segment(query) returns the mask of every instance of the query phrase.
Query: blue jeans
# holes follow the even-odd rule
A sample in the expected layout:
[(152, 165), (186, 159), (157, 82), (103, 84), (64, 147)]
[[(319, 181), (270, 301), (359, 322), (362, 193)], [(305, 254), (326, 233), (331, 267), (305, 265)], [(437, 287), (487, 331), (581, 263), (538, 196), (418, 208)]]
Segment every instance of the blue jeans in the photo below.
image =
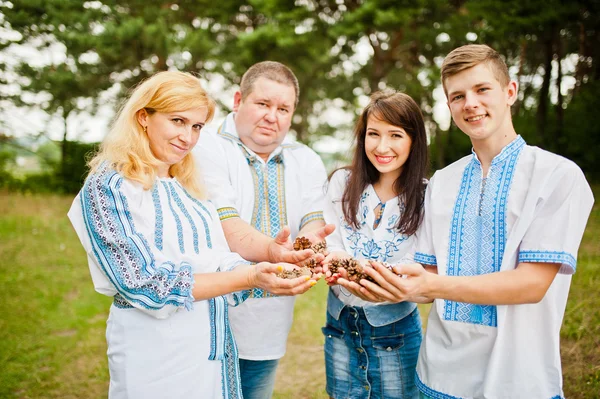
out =
[(359, 399), (363, 398), (376, 399), (380, 398), (391, 399), (419, 399), (419, 393), (415, 383), (415, 370), (422, 337), (421, 320), (417, 309), (401, 320), (379, 327), (374, 327), (369, 324), (362, 308), (350, 307), (346, 306), (342, 311), (337, 321), (328, 313), (326, 326), (322, 329), (325, 338), (326, 389), (331, 398), (338, 399), (346, 398)]
[(276, 370), (278, 365), (279, 359), (272, 360), (256, 361), (243, 359), (239, 359), (241, 384), (242, 384), (242, 391), (244, 399), (271, 399), (275, 381)]

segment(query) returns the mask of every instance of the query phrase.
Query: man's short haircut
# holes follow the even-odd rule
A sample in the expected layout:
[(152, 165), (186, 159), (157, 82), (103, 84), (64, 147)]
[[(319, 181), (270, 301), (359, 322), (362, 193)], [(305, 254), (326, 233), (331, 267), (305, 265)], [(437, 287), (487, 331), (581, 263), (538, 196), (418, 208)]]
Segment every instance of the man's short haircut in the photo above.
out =
[(246, 71), (242, 77), (240, 85), (240, 91), (242, 96), (242, 100), (244, 100), (252, 93), (255, 81), (262, 77), (279, 83), (284, 85), (288, 85), (293, 87), (295, 91), (295, 100), (294, 107), (297, 106), (299, 99), (299, 84), (296, 77), (290, 68), (278, 62), (272, 61), (264, 61), (255, 64)]
[(476, 66), (482, 63), (486, 63), (493, 73), (495, 77), (503, 87), (508, 85), (510, 81), (507, 65), (501, 57), (499, 53), (487, 45), (479, 44), (469, 44), (457, 48), (450, 52), (445, 58), (442, 64), (441, 71), (441, 78), (444, 90), (447, 94), (445, 84), (447, 79), (465, 70)]

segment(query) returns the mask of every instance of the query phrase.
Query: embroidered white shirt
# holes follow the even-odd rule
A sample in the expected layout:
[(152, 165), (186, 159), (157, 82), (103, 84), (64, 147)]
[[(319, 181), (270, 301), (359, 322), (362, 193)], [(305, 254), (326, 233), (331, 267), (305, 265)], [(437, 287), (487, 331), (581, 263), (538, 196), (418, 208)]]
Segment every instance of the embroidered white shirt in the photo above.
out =
[(572, 274), (576, 268), (577, 252), (593, 202), (593, 196), (581, 170), (571, 161), (535, 147), (527, 146), (520, 135), (493, 159), (487, 178), (483, 181), (481, 165), (474, 153), (435, 173), (428, 186), (425, 202), (425, 220), (420, 229), (414, 257), (418, 263), (436, 265), (440, 275), (470, 276), (514, 269), (521, 262), (544, 262), (562, 264), (559, 272), (541, 303), (503, 306), (476, 305), (436, 299), (430, 313), (425, 337), (421, 348), (417, 370), (419, 389), (433, 398), (563, 398), (559, 335)]
[[(380, 201), (372, 185), (369, 184), (361, 196), (357, 215), (360, 228), (356, 229), (348, 224), (345, 220), (341, 201), (349, 174), (348, 170), (339, 170), (332, 175), (328, 188), (324, 212), (325, 221), (336, 225), (335, 231), (327, 237), (328, 251), (344, 251), (356, 259), (373, 260), (394, 264), (398, 263), (411, 248), (414, 242), (414, 236), (409, 236), (399, 233), (396, 227), (404, 207), (396, 196), (386, 202), (378, 227), (373, 228), (376, 219), (374, 210), (378, 207)], [(332, 291), (344, 304), (352, 306), (373, 306), (374, 303), (365, 301), (351, 294), (346, 290), (338, 286), (332, 286)]]
[[(89, 176), (84, 186), (74, 201), (68, 215), (87, 253), (90, 272), (96, 291), (107, 296), (115, 296), (107, 327), (107, 340), (109, 348), (109, 365), (111, 373), (110, 397), (129, 398), (132, 392), (144, 398), (185, 397), (202, 392), (206, 397), (241, 396), (237, 386), (236, 355), (227, 320), (227, 307), (223, 297), (195, 302), (192, 293), (194, 274), (229, 270), (246, 262), (237, 254), (230, 252), (215, 208), (210, 202), (196, 200), (174, 179), (158, 179), (151, 190), (144, 190), (141, 184), (125, 179), (113, 170), (106, 168)], [(247, 297), (248, 291), (227, 295), (230, 304), (235, 305)], [(207, 378), (196, 378), (199, 372)], [(209, 357), (226, 362), (211, 361)]]
[[(212, 202), (216, 204), (221, 220), (238, 217), (273, 238), (283, 226), (289, 225), (293, 237), (309, 222), (323, 219), (323, 208), (326, 172), (320, 157), (311, 149), (287, 137), (279, 147), (271, 154), (266, 162), (241, 143), (235, 127), (234, 114), (230, 113), (217, 131), (203, 131), (194, 152), (201, 169), (205, 184)], [(293, 320), (294, 297), (265, 297), (261, 298), (251, 298), (239, 306), (230, 310), (230, 319), (239, 349), (240, 358), (255, 360), (278, 359), (285, 354), (287, 336)]]

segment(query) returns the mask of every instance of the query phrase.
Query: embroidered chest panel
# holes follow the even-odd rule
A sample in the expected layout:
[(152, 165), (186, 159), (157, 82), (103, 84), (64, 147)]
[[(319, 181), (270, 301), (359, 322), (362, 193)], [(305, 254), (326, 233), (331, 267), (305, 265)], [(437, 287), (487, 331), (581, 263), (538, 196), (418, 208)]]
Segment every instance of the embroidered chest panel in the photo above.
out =
[[(496, 272), (500, 270), (505, 249), (507, 229), (506, 224), (508, 198), (516, 164), (524, 144), (523, 140), (517, 140), (508, 146), (493, 161), (486, 179), (482, 178), (481, 163), (475, 158), (465, 167), (452, 215), (449, 242), (447, 272), (448, 276), (472, 276)], [(496, 305), (477, 305), (446, 300), (444, 304), (444, 316), (446, 320), (457, 321), (496, 327), (497, 323)]]
[[(372, 226), (372, 221), (370, 227), (368, 224), (371, 219), (369, 213), (373, 212), (369, 205), (369, 197), (372, 193), (365, 191), (360, 198), (358, 220), (360, 224), (360, 229), (358, 230), (347, 224), (343, 217), (340, 218), (340, 224), (348, 247), (353, 257), (386, 262), (404, 253), (399, 246), (410, 237), (400, 233), (396, 227), (399, 219), (399, 214), (394, 213), (384, 218), (380, 216), (381, 219), (377, 228), (375, 231), (371, 230)], [(403, 212), (404, 208), (403, 204), (395, 204), (399, 209), (399, 213)], [(381, 230), (382, 234), (378, 234)]]
[(252, 175), (255, 193), (253, 213), (251, 223), (256, 229), (271, 237), (275, 237), (280, 230), (287, 224), (287, 218), (285, 194), (284, 164), (282, 154), (272, 157), (265, 165), (253, 156), (247, 158)]
[[(157, 181), (152, 190), (152, 197), (155, 214), (155, 235), (154, 239), (156, 247), (160, 250), (163, 251), (165, 217), (173, 220), (176, 227), (178, 244), (180, 253), (193, 252), (199, 255), (199, 250), (203, 243), (200, 242), (200, 235), (204, 236), (205, 246), (212, 249), (212, 243), (211, 232), (208, 221), (211, 217), (209, 211), (202, 203), (192, 196), (176, 182)], [(185, 238), (189, 233), (192, 238), (192, 248), (186, 247)], [(162, 190), (162, 199), (160, 194)]]

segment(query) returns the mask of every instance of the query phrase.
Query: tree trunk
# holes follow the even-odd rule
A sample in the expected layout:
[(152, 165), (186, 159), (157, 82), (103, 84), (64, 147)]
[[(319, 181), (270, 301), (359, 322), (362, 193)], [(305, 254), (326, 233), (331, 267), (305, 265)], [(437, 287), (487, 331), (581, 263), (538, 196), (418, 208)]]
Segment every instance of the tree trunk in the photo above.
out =
[(67, 120), (70, 112), (63, 106), (62, 116), (64, 129), (63, 136), (61, 144), (61, 151), (60, 166), (61, 176), (66, 172), (66, 166), (67, 144), (68, 140), (67, 139), (68, 129)]
[(548, 109), (549, 91), (551, 79), (551, 72), (553, 56), (553, 41), (552, 39), (553, 35), (548, 35), (544, 42), (544, 54), (545, 58), (543, 67), (544, 69), (544, 76), (542, 85), (539, 94), (539, 98), (536, 118), (537, 124), (537, 135), (540, 141), (541, 146), (547, 148), (548, 142), (546, 134)]
[[(521, 89), (521, 79), (523, 72), (523, 67), (526, 63), (527, 45), (527, 41), (523, 40), (521, 43), (520, 48), (519, 65), (517, 73), (517, 83)], [(517, 115), (519, 114), (522, 103), (525, 99), (523, 96), (523, 101), (517, 100), (513, 108), (513, 115)]]
[(564, 103), (564, 99), (563, 95), (561, 91), (561, 87), (563, 75), (561, 62), (562, 60), (562, 44), (560, 34), (556, 34), (556, 58), (558, 65), (558, 71), (556, 85), (558, 96), (556, 110), (557, 108), (557, 127), (555, 133), (555, 140), (554, 145), (556, 149), (560, 148), (560, 144), (562, 139), (563, 134), (564, 120), (564, 111), (563, 107)]

